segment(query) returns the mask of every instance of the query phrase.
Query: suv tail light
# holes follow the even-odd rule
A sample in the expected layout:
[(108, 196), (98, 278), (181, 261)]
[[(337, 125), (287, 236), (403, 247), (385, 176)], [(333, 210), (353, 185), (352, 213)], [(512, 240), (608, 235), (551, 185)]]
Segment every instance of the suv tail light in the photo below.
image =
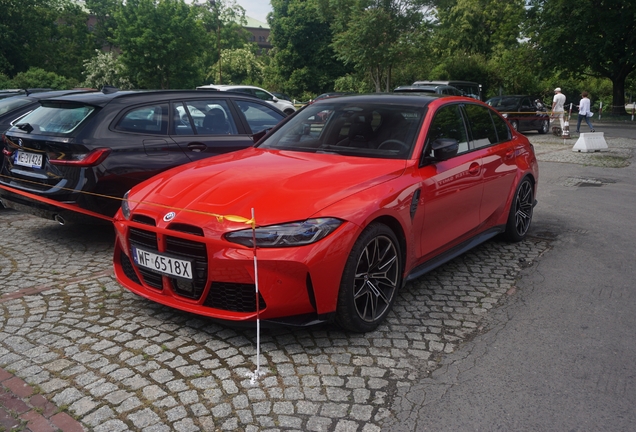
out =
[(80, 167), (85, 167), (94, 166), (99, 164), (108, 156), (111, 151), (111, 148), (98, 148), (86, 154), (73, 155), (77, 159), (57, 159), (49, 158), (49, 163), (55, 165), (60, 165)]

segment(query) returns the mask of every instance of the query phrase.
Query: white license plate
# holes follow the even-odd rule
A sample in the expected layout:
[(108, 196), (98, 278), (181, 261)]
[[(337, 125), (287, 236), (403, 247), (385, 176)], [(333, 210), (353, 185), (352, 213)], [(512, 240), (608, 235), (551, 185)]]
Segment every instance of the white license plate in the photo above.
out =
[(21, 151), (17, 151), (15, 158), (14, 164), (34, 168), (42, 168), (43, 158), (42, 154), (38, 154), (25, 152)]
[(178, 259), (148, 251), (134, 247), (132, 247), (133, 257), (135, 262), (138, 266), (146, 268), (156, 272), (185, 279), (192, 280), (192, 261)]

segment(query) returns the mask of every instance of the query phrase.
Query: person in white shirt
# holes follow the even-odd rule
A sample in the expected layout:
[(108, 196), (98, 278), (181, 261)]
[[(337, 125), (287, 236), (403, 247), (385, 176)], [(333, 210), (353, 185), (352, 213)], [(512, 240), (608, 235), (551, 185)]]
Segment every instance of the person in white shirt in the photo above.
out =
[(590, 100), (588, 97), (588, 92), (583, 91), (581, 95), (582, 99), (580, 101), (578, 108), (579, 108), (577, 125), (576, 132), (579, 133), (582, 119), (585, 119), (586, 123), (590, 128), (591, 132), (596, 132), (590, 120), (592, 114), (590, 104)]
[(564, 128), (564, 106), (566, 99), (565, 95), (561, 93), (561, 88), (557, 87), (554, 91), (555, 94), (553, 99), (552, 110), (552, 114), (551, 116), (552, 120), (558, 118), (560, 122), (561, 132)]

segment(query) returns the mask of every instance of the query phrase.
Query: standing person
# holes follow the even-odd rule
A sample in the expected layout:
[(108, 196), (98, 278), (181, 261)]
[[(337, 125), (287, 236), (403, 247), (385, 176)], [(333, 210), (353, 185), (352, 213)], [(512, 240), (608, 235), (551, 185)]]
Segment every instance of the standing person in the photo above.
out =
[(561, 132), (564, 128), (564, 106), (566, 99), (565, 95), (561, 93), (561, 88), (557, 87), (554, 91), (555, 94), (553, 99), (552, 108), (552, 116), (551, 114), (552, 119), (558, 118), (560, 122)]
[(590, 99), (588, 97), (588, 92), (583, 91), (581, 95), (582, 99), (580, 101), (578, 108), (579, 108), (577, 125), (576, 132), (579, 133), (581, 122), (584, 117), (586, 122), (590, 128), (591, 132), (596, 132), (590, 120), (591, 116), (593, 115), (591, 111)]

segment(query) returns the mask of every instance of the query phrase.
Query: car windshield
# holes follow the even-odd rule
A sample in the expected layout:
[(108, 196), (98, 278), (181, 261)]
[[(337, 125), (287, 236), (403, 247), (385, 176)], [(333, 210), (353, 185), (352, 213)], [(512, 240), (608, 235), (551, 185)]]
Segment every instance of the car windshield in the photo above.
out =
[(337, 102), (336, 98), (334, 102), (309, 105), (293, 117), (278, 130), (262, 142), (259, 147), (263, 148), (323, 153), (333, 153), (351, 156), (398, 159), (406, 159), (410, 157), (425, 111), (425, 107), (359, 102)]
[[(28, 123), (30, 133), (37, 134), (47, 133), (64, 135), (70, 133), (74, 130), (94, 111), (94, 107), (85, 105), (63, 104), (51, 104), (47, 106), (41, 106), (20, 120), (14, 127), (19, 127)], [(28, 129), (21, 128), (23, 131)]]

